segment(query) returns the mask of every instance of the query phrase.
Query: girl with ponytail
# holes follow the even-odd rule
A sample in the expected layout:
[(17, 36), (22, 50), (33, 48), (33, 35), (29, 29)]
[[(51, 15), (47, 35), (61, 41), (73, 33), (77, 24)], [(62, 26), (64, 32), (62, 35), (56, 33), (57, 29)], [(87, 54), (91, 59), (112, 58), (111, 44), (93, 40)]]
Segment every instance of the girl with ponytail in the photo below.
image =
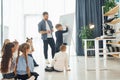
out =
[(33, 57), (32, 54), (34, 52), (33, 41), (32, 42), (33, 38), (25, 38), (27, 39), (26, 42), (26, 43), (30, 44), (30, 53), (27, 55), (33, 58), (34, 66), (34, 67), (38, 67), (39, 66)]
[(15, 65), (15, 61), (13, 59), (13, 54), (15, 51), (15, 47), (13, 43), (9, 43), (5, 45), (4, 48), (2, 57), (1, 66), (1, 72), (3, 76), (3, 79), (11, 79), (15, 77), (14, 72)]
[[(34, 67), (33, 60), (32, 58), (28, 56), (28, 54), (30, 51), (30, 45), (26, 43), (23, 43), (23, 44), (19, 46), (17, 59), (16, 60), (16, 65), (14, 73), (16, 74), (16, 78), (24, 80), (29, 79), (31, 76), (35, 78), (35, 79), (32, 80), (36, 80), (38, 76), (39, 75), (35, 72), (33, 72)], [(22, 52), (22, 55), (20, 55), (20, 52)]]

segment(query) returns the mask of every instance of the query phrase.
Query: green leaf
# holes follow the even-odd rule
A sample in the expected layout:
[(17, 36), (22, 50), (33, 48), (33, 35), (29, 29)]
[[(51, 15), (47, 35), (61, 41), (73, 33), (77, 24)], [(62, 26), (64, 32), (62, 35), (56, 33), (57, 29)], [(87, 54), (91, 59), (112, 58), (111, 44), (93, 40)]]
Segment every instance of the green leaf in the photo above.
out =
[(109, 10), (116, 6), (115, 1), (113, 0), (105, 0), (105, 2), (104, 7), (105, 5), (104, 9), (104, 13), (108, 12)]
[[(81, 29), (79, 36), (81, 39), (89, 39), (93, 39), (94, 38), (93, 35), (93, 30), (91, 29), (87, 26), (83, 26)], [(89, 42), (87, 42), (88, 47), (93, 46), (93, 42), (91, 41)], [(82, 40), (82, 44), (84, 47), (84, 43), (83, 40)]]

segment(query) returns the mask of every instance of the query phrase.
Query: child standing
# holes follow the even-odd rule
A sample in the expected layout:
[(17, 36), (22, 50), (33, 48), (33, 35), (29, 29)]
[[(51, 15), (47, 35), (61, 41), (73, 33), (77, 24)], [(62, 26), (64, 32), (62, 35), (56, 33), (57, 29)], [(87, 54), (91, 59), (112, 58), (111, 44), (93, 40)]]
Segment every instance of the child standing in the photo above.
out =
[[(27, 43), (23, 43), (23, 44), (19, 46), (18, 55), (17, 59), (16, 60), (15, 74), (18, 76), (15, 76), (19, 79), (25, 80), (31, 77), (31, 76), (35, 78), (35, 80), (36, 80), (39, 75), (35, 72), (33, 72), (34, 67), (33, 60), (29, 55), (28, 57), (28, 55), (30, 51), (30, 45)], [(21, 57), (20, 55), (20, 50), (22, 53)]]
[(69, 71), (71, 70), (69, 69), (68, 68), (68, 57), (66, 51), (66, 46), (65, 45), (61, 45), (60, 50), (60, 52), (56, 53), (52, 63), (52, 68), (47, 67), (45, 70), (48, 71), (52, 71), (63, 72), (64, 70)]
[(34, 59), (32, 55), (33, 51), (34, 53), (33, 41), (32, 43), (32, 38), (29, 39), (28, 37), (26, 41), (29, 45), (30, 43), (30, 53), (27, 55), (33, 58), (34, 65), (35, 67), (39, 66)]
[(14, 72), (15, 62), (13, 59), (13, 54), (15, 51), (15, 47), (13, 43), (10, 43), (6, 44), (6, 46), (4, 48), (2, 59), (1, 64), (1, 72), (3, 76), (3, 79), (10, 79), (15, 77), (14, 73), (12, 72)]
[(57, 31), (55, 32), (56, 40), (56, 52), (59, 52), (60, 51), (60, 47), (63, 43), (63, 33), (69, 32), (68, 31), (68, 27), (66, 27), (66, 30), (63, 30), (63, 28), (61, 24), (57, 24), (56, 27)]

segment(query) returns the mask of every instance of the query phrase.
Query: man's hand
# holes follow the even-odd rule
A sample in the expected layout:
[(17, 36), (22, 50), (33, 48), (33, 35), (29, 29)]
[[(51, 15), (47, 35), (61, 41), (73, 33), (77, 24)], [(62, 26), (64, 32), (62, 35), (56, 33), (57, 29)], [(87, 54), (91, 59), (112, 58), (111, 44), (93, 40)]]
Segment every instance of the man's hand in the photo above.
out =
[(52, 32), (54, 32), (54, 29), (52, 29)]
[(40, 31), (41, 34), (49, 34), (55, 31), (53, 30), (48, 30), (46, 31)]
[(40, 31), (40, 34), (46, 34), (50, 33), (50, 31)]
[(50, 29), (49, 31), (48, 29), (47, 34), (51, 33)]

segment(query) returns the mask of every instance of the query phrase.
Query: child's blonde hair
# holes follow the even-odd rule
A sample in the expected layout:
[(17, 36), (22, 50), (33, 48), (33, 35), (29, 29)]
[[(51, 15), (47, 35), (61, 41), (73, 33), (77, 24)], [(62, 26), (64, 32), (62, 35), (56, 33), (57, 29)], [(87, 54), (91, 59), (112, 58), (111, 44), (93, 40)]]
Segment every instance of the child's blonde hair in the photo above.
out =
[(60, 51), (66, 51), (66, 45), (61, 45), (60, 47)]
[(26, 65), (26, 71), (29, 77), (31, 76), (30, 71), (28, 64), (28, 54), (26, 52), (27, 49), (30, 49), (30, 45), (26, 43), (24, 43), (20, 45), (18, 51), (18, 56), (16, 60), (16, 64), (15, 71), (14, 71), (16, 75), (18, 61), (19, 60), (20, 52), (22, 52), (25, 57)]

